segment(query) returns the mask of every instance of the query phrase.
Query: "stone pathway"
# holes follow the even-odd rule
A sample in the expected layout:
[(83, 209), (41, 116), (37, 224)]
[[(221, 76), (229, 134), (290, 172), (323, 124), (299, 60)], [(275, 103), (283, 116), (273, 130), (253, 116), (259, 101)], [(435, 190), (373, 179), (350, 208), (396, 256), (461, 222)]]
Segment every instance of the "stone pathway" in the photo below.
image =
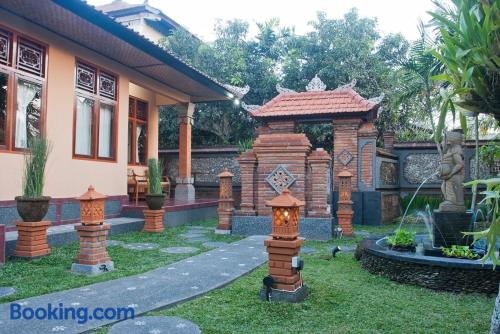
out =
[(166, 248), (160, 249), (160, 252), (170, 254), (179, 254), (194, 253), (198, 251), (199, 249), (200, 248), (190, 247), (170, 247)]
[(13, 294), (17, 291), (12, 287), (0, 287), (0, 298), (8, 296)]
[(123, 241), (115, 240), (106, 240), (106, 245), (107, 247), (120, 246), (124, 245), (124, 242)]
[(190, 321), (177, 317), (147, 316), (143, 317), (140, 317), (123, 321), (112, 326), (108, 334), (122, 334), (126, 333), (141, 334), (159, 334), (163, 333), (168, 334), (198, 334), (202, 332), (197, 325)]
[(305, 247), (301, 247), (300, 252), (300, 253), (307, 254), (312, 254), (317, 252), (317, 249), (316, 248), (304, 246)]
[(130, 244), (125, 244), (121, 246), (124, 248), (134, 250), (143, 251), (148, 250), (152, 250), (156, 249), (160, 247), (159, 244), (153, 243), (128, 243)]
[(228, 245), (228, 243), (224, 242), (206, 242), (202, 244), (204, 245), (203, 246), (211, 248), (216, 248), (223, 247)]
[[(149, 311), (170, 306), (194, 298), (211, 290), (225, 286), (241, 276), (246, 274), (267, 261), (267, 253), (262, 241), (268, 236), (252, 236), (221, 248), (215, 249), (151, 271), (137, 275), (95, 284), (79, 288), (49, 294), (17, 301), (22, 307), (41, 308), (47, 308), (48, 303), (58, 306), (60, 302), (65, 307), (88, 307), (91, 313), (95, 307), (110, 308), (133, 307), (137, 316)], [(75, 320), (9, 320), (9, 308), (10, 303), (0, 304), (0, 332), (22, 334), (35, 333), (39, 334), (56, 332), (63, 333), (80, 333), (112, 323), (117, 320), (91, 320), (81, 325)]]

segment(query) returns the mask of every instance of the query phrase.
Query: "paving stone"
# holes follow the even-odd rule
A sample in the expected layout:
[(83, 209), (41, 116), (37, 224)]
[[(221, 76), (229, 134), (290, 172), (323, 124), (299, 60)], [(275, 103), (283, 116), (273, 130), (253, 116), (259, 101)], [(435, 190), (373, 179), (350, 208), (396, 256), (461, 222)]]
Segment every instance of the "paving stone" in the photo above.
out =
[(200, 328), (193, 322), (178, 317), (168, 316), (170, 317), (158, 316), (143, 316), (145, 317), (140, 317), (123, 321), (112, 326), (108, 333), (109, 334), (121, 334), (125, 333), (144, 334), (163, 334), (161, 333), (170, 334), (196, 334), (201, 333)]
[(207, 242), (203, 243), (203, 246), (213, 248), (223, 247), (228, 245), (228, 243), (224, 242)]
[(340, 245), (342, 246), (339, 246), (341, 250), (341, 252), (354, 252), (356, 250), (356, 246), (348, 245), (344, 246)]
[(194, 253), (198, 251), (199, 249), (200, 248), (192, 247), (170, 247), (161, 249), (160, 248), (160, 252), (171, 254), (179, 254)]
[(129, 243), (131, 244), (126, 244), (122, 246), (127, 249), (143, 251), (148, 250), (152, 250), (160, 247), (158, 246), (160, 245), (153, 243)]
[(188, 229), (199, 230), (206, 230), (211, 231), (209, 230), (214, 230), (214, 228), (212, 227), (199, 226), (193, 225), (195, 226), (187, 226)]
[(362, 230), (360, 231), (355, 231), (353, 232), (354, 236), (368, 237), (370, 236), (370, 232)]
[(312, 254), (317, 252), (317, 249), (312, 247), (307, 247), (308, 246), (304, 247), (302, 247), (301, 246), (300, 253), (307, 254)]
[(17, 291), (14, 288), (10, 287), (0, 287), (0, 298), (8, 296), (13, 294)]
[(200, 233), (185, 233), (180, 235), (183, 238), (188, 238), (203, 237), (207, 237), (204, 234)]
[(196, 237), (186, 238), (186, 242), (190, 243), (207, 242), (211, 240), (207, 237), (203, 236), (198, 236), (200, 237)]
[(206, 234), (211, 232), (210, 230), (200, 229), (188, 229), (186, 232), (186, 234)]
[(120, 246), (124, 244), (124, 242), (123, 241), (115, 240), (106, 240), (106, 246), (110, 247), (115, 246)]

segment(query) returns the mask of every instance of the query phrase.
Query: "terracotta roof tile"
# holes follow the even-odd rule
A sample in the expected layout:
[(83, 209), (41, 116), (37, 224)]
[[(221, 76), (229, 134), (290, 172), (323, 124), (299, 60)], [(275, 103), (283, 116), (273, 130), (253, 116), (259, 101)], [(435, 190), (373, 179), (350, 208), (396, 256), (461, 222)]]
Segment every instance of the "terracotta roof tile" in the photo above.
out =
[(340, 89), (329, 91), (292, 93), (281, 93), (266, 104), (259, 108), (251, 112), (251, 115), (256, 118), (287, 116), (300, 116), (329, 114), (370, 112), (377, 109), (379, 105), (363, 98), (356, 92), (352, 88)]

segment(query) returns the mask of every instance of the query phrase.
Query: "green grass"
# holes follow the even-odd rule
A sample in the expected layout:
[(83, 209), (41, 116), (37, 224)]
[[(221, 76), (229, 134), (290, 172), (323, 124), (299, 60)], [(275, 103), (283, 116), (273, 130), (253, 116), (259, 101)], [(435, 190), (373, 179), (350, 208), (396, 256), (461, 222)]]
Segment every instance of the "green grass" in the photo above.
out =
[[(31, 260), (9, 259), (0, 270), (0, 286), (13, 286), (16, 290), (16, 294), (0, 299), (0, 303), (8, 302), (25, 298), (82, 286), (141, 273), (178, 261), (197, 254), (168, 254), (160, 252), (159, 249), (144, 251), (129, 250), (120, 246), (108, 247), (108, 251), (115, 265), (115, 270), (111, 272), (95, 277), (91, 277), (75, 274), (70, 271), (71, 265), (76, 257), (78, 249), (78, 243), (73, 243), (60, 247), (53, 247), (51, 256)], [(201, 252), (209, 250), (201, 245), (203, 243), (195, 244), (186, 243), (179, 235), (188, 228), (184, 227), (168, 228), (162, 233), (158, 234), (135, 232), (114, 236), (110, 239), (123, 241), (127, 243), (143, 242), (156, 243), (162, 248), (174, 246), (192, 246), (199, 247)], [(230, 242), (241, 239), (233, 236), (219, 235), (212, 232), (207, 234), (212, 240)], [(205, 226), (216, 226), (216, 219), (211, 219), (198, 224)]]

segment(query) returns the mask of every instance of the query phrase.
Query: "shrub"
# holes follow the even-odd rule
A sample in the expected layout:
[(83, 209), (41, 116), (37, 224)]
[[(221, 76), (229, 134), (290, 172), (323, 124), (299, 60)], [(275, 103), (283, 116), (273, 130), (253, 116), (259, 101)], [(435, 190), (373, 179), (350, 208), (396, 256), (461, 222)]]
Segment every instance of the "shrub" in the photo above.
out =
[(395, 234), (388, 237), (387, 238), (387, 242), (390, 246), (395, 247), (408, 248), (415, 247), (416, 245), (416, 233), (414, 232), (408, 231), (404, 229), (398, 229)]
[(450, 257), (461, 258), (472, 259), (476, 259), (478, 256), (471, 251), (468, 246), (463, 246), (453, 245), (449, 248), (443, 247), (441, 247), (441, 250), (445, 256)]
[(43, 196), (44, 178), (46, 164), (50, 150), (50, 145), (45, 138), (35, 137), (29, 141), (28, 149), (24, 157), (23, 189), (23, 196), (27, 198), (38, 198)]
[(148, 190), (150, 194), (161, 194), (162, 192), (161, 180), (161, 176), (163, 168), (162, 163), (155, 158), (151, 158), (149, 159), (148, 160), (148, 168), (149, 188)]
[(425, 209), (428, 204), (431, 210), (437, 209), (442, 200), (440, 197), (432, 196), (426, 196), (420, 195), (416, 196), (410, 206), (410, 202), (412, 197), (413, 196), (409, 195), (401, 198), (401, 203), (404, 213), (409, 205), (410, 207), (407, 212), (417, 211), (421, 211), (425, 210)]

